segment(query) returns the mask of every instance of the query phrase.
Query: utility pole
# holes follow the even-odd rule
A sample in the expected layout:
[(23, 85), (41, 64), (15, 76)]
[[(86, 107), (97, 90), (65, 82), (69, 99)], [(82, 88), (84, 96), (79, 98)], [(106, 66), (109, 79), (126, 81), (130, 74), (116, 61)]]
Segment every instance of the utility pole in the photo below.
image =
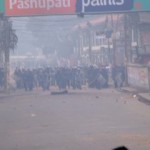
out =
[(88, 39), (89, 45), (89, 49), (88, 53), (89, 51), (89, 56), (90, 64), (92, 64), (92, 49), (91, 36), (91, 26), (90, 22), (87, 22), (88, 30)]
[(128, 65), (128, 59), (129, 61), (128, 56), (127, 42), (127, 16), (125, 13), (124, 18), (124, 31), (125, 45), (125, 83), (127, 87), (128, 83), (128, 73), (127, 69)]
[(2, 67), (3, 63), (3, 53), (1, 49), (0, 51), (0, 67)]
[(89, 30), (89, 54), (90, 64), (92, 64), (92, 51), (91, 38), (91, 32)]
[(111, 29), (107, 29), (106, 27), (105, 35), (108, 41), (108, 53), (109, 63), (112, 64), (112, 56), (111, 53), (112, 55), (110, 44), (110, 39), (112, 35), (113, 31)]
[[(4, 22), (1, 17), (0, 20), (0, 42), (2, 45), (3, 38), (4, 24), (3, 24)], [(3, 67), (4, 60), (3, 58), (4, 54), (3, 56), (3, 50), (0, 46), (0, 67)]]
[(12, 30), (12, 25), (10, 21), (9, 21), (7, 17), (4, 17), (2, 14), (1, 19), (1, 32), (2, 38), (0, 38), (0, 48), (2, 52), (4, 55), (4, 69), (5, 73), (4, 82), (4, 88), (7, 93), (9, 88), (10, 71), (10, 49), (14, 49), (16, 47), (18, 40), (18, 39), (16, 35), (14, 30)]
[(116, 55), (116, 34), (118, 25), (119, 15), (118, 13), (117, 17), (116, 26), (114, 23), (113, 14), (111, 14), (111, 21), (113, 32), (113, 36), (112, 40), (113, 46), (113, 57), (112, 55), (113, 59), (112, 57), (113, 61), (112, 59), (113, 66), (116, 66), (116, 61), (117, 63), (116, 58), (117, 58)]
[(108, 48), (109, 58), (108, 56), (109, 60), (109, 64), (112, 64), (111, 52), (110, 45), (110, 38), (109, 37), (107, 38), (108, 44)]
[(10, 70), (10, 66), (9, 61), (10, 63), (9, 58), (10, 60), (9, 56), (10, 58), (9, 44), (10, 38), (9, 40), (10, 36), (10, 26), (8, 20), (5, 19), (4, 24), (5, 25), (4, 28), (5, 37), (4, 42), (4, 49), (5, 63), (5, 90), (7, 93), (9, 88), (9, 84)]
[(127, 67), (128, 69), (128, 63), (132, 62), (131, 61), (131, 49), (132, 45), (131, 47), (132, 43), (132, 30), (130, 22), (130, 18), (128, 17), (131, 17), (127, 14), (125, 14), (124, 17), (124, 31), (125, 45), (125, 69), (126, 67), (125, 71), (126, 85), (128, 85), (128, 72)]
[(125, 13), (124, 18), (124, 30), (125, 44), (125, 63), (127, 66), (127, 64), (129, 60), (128, 55), (127, 42), (127, 15)]

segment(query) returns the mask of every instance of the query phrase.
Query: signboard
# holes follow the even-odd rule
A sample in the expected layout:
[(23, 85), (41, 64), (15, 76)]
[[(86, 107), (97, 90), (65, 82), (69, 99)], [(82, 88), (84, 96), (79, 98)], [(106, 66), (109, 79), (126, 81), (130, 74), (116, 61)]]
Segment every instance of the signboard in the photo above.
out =
[(150, 11), (150, 1), (148, 0), (5, 0), (5, 15), (8, 16), (23, 16), (40, 15), (44, 15), (63, 14), (61, 15), (68, 14), (73, 14), (82, 13), (89, 14), (93, 13), (122, 12), (141, 11)]
[(98, 0), (77, 0), (77, 12), (81, 12), (86, 13), (90, 12), (91, 13), (105, 12), (120, 11), (127, 11), (132, 10), (132, 9), (134, 5), (134, 4), (133, 0), (127, 0), (129, 1), (125, 0), (100, 0), (102, 1)]
[(5, 7), (4, 0), (0, 0), (0, 13), (4, 13)]
[(73, 14), (75, 13), (75, 9), (76, 1), (74, 0), (7, 0), (5, 3), (6, 10), (5, 14), (7, 15), (5, 16), (18, 16), (35, 15), (40, 15), (57, 14)]

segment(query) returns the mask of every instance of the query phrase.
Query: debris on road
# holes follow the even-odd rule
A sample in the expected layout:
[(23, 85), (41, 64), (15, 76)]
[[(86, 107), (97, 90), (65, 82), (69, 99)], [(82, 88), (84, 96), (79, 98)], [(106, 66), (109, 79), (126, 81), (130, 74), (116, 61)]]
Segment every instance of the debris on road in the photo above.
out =
[(53, 91), (52, 90), (51, 95), (59, 95), (68, 94), (68, 91), (67, 90), (64, 90), (60, 91)]

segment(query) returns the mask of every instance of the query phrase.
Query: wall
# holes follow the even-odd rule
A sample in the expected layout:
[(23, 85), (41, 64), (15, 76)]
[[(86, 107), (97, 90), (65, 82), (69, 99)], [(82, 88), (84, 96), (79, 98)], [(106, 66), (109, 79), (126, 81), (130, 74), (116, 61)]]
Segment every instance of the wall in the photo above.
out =
[(149, 69), (148, 67), (140, 65), (128, 65), (127, 67), (128, 79), (128, 83), (129, 85), (138, 89), (149, 91), (150, 89), (150, 78), (149, 73), (150, 75)]

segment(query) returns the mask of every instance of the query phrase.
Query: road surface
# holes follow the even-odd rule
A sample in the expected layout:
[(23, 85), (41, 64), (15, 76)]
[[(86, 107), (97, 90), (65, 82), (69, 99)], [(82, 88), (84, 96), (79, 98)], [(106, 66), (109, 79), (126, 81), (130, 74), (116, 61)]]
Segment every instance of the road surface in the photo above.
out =
[(115, 147), (122, 145), (126, 146), (131, 150), (150, 150), (150, 106), (143, 104), (131, 95), (119, 92), (113, 89), (93, 90), (85, 89), (81, 91), (70, 91), (70, 93), (66, 95), (52, 95), (48, 92), (42, 92), (40, 91), (28, 94), (18, 96), (8, 97), (0, 100), (0, 150), (110, 150)]

